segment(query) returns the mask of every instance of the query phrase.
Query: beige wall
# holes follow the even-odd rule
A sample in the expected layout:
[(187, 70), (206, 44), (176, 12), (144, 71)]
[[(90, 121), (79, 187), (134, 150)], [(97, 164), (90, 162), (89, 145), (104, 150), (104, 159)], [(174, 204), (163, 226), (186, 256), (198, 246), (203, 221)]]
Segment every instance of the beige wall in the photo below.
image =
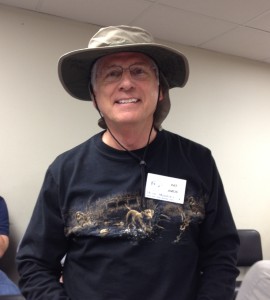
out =
[[(99, 130), (96, 124), (98, 116), (91, 104), (73, 99), (62, 89), (57, 76), (57, 62), (60, 55), (71, 50), (86, 47), (90, 36), (97, 30), (96, 26), (89, 25), (27, 11), (8, 8), (0, 5), (0, 57), (1, 61), (0, 76), (1, 93), (0, 98), (0, 135), (1, 139), (0, 154), (0, 194), (6, 198), (9, 206), (13, 246), (11, 251), (15, 252), (17, 244), (24, 232), (28, 222), (41, 185), (46, 168), (57, 155), (85, 140)], [(172, 111), (163, 126), (167, 129), (173, 131), (207, 146), (212, 150), (221, 174), (237, 227), (242, 228), (256, 228), (262, 235), (264, 257), (270, 259), (269, 213), (270, 209), (269, 187), (270, 179), (270, 136), (270, 65), (183, 46), (173, 45), (183, 51), (190, 61), (191, 72), (189, 81), (185, 89), (176, 89), (171, 91)]]

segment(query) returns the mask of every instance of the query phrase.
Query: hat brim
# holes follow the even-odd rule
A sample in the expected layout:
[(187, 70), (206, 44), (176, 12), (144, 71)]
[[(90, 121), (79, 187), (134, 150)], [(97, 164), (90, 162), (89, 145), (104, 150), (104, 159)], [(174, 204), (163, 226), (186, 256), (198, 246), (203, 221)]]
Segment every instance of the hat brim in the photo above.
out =
[(81, 49), (64, 54), (60, 59), (58, 63), (58, 73), (60, 81), (67, 92), (76, 99), (90, 101), (91, 99), (89, 91), (89, 84), (91, 73), (91, 69), (95, 61), (103, 56), (120, 52), (140, 52), (152, 58), (158, 66), (160, 71), (162, 72), (167, 81), (169, 88), (182, 87), (187, 83), (189, 72), (188, 62), (185, 56), (180, 52), (167, 46), (154, 43), (144, 43), (142, 44), (123, 45), (102, 47), (96, 48), (89, 48)]

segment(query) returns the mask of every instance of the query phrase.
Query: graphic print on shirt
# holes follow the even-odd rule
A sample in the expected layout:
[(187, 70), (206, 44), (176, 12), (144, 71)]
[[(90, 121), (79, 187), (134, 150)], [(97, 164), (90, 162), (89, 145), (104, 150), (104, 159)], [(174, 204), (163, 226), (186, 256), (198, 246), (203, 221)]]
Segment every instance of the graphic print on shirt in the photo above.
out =
[(134, 241), (148, 238), (153, 240), (159, 238), (163, 231), (167, 231), (173, 228), (174, 232), (171, 242), (178, 243), (191, 224), (199, 224), (203, 221), (205, 214), (205, 209), (206, 197), (202, 195), (197, 196), (191, 195), (186, 195), (184, 204), (179, 204), (146, 198), (147, 207), (142, 210), (139, 193), (131, 193), (125, 194), (114, 195), (94, 201), (89, 200), (84, 206), (79, 209), (74, 207), (68, 214), (66, 221), (66, 235), (83, 235), (105, 237), (116, 237), (127, 238)]

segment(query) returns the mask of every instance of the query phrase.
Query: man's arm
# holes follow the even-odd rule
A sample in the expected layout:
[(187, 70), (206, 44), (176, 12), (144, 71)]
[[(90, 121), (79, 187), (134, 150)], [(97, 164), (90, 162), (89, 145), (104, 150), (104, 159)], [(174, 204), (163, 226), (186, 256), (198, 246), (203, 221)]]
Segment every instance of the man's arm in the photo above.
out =
[(227, 199), (225, 193), (222, 182), (214, 161), (213, 159), (212, 164), (212, 169), (210, 178), (211, 182), (208, 182), (210, 188), (210, 192), (208, 202), (206, 205), (206, 218), (202, 225), (200, 237), (200, 269), (202, 273), (200, 289), (198, 293), (197, 300), (232, 300), (234, 295), (235, 283), (236, 277), (238, 276), (239, 272), (236, 266), (237, 258), (237, 253), (239, 245), (239, 238)]
[(26, 299), (33, 300), (68, 300), (69, 298), (66, 294), (62, 284), (60, 282), (61, 272), (62, 268), (61, 264), (61, 260), (67, 250), (67, 240), (64, 234), (64, 226), (59, 202), (58, 187), (51, 173), (47, 172), (46, 177), (36, 204), (29, 224), (25, 234), (21, 242), (17, 255), (17, 264), (20, 277), (19, 282), (19, 286)]

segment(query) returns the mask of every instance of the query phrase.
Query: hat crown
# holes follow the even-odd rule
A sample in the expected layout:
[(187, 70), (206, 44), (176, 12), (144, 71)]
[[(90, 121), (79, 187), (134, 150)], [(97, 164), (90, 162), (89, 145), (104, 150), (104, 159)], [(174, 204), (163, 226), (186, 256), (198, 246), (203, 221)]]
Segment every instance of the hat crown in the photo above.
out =
[(101, 28), (91, 39), (88, 45), (88, 48), (92, 48), (111, 47), (125, 45), (149, 43), (153, 43), (154, 41), (152, 35), (143, 29), (138, 27), (133, 27), (122, 25), (118, 26), (110, 26), (105, 28)]

